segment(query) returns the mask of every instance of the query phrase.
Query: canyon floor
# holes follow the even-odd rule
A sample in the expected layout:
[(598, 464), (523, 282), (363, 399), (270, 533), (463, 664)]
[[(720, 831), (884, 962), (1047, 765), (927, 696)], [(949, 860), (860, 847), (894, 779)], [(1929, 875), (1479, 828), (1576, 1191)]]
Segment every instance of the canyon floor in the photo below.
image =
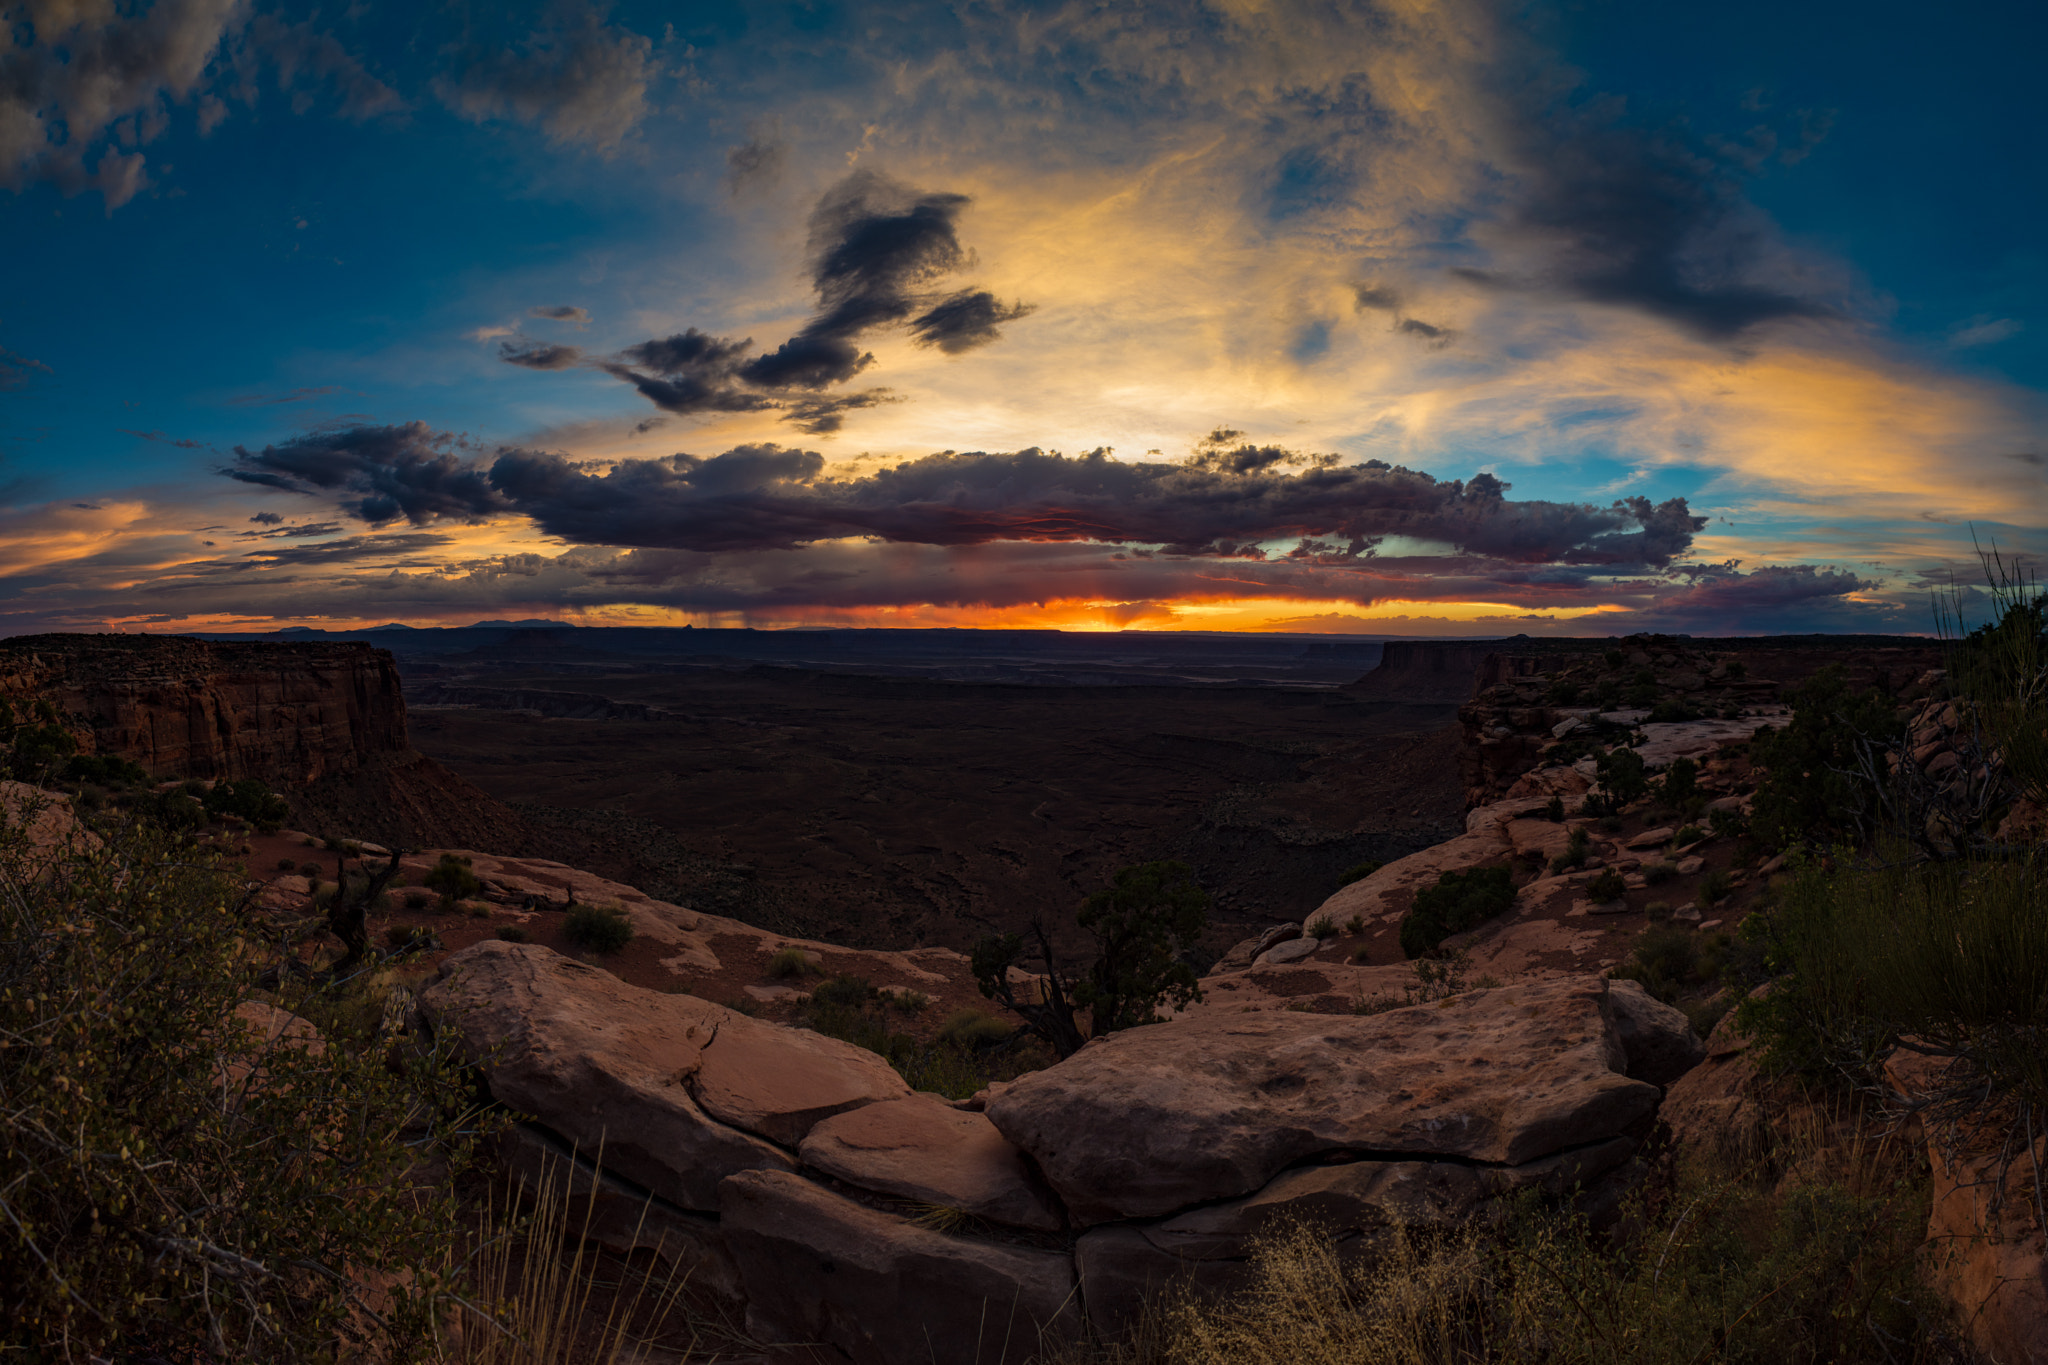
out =
[[(409, 724), (416, 747), (527, 817), (554, 856), (643, 888), (650, 894), (780, 931), (861, 947), (966, 946), (991, 928), (1018, 928), (1039, 912), (1058, 924), (1119, 868), (1161, 857), (1188, 861), (1215, 898), (1211, 949), (1219, 952), (1254, 927), (1307, 914), (1361, 861), (1397, 858), (1458, 833), (1463, 814), (1454, 705), (1377, 702), (1329, 688), (1022, 687), (945, 683), (777, 668), (596, 671), (491, 671), (504, 705), (443, 707), (412, 701)], [(661, 719), (581, 719), (549, 714), (548, 692), (659, 708)]]

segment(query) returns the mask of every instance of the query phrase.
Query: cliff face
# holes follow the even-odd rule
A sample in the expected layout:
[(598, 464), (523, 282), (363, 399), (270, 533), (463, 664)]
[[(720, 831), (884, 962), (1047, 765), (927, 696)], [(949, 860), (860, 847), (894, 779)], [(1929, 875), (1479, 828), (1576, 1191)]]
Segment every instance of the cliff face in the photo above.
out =
[(280, 790), (294, 807), (294, 821), (311, 833), (344, 833), (393, 845), (460, 847), (507, 853), (531, 852), (536, 836), (514, 812), (410, 748), (399, 676), (390, 653), (361, 642), (217, 642), (186, 638), (118, 635), (40, 635), (0, 641), (0, 696), (17, 702), (45, 699), (68, 716), (83, 750), (128, 758), (159, 779), (258, 779)]
[(1481, 671), (1503, 646), (1499, 641), (1390, 641), (1384, 644), (1378, 666), (1345, 689), (1374, 700), (1391, 702), (1462, 703), (1471, 699), (1478, 690)]
[(42, 697), (85, 723), (79, 738), (96, 752), (125, 756), (158, 778), (260, 779), (276, 786), (299, 786), (358, 770), (377, 757), (408, 750), (399, 678), (389, 653), (358, 643), (223, 643), (164, 637), (43, 635), (0, 641), (0, 694), (16, 699)]

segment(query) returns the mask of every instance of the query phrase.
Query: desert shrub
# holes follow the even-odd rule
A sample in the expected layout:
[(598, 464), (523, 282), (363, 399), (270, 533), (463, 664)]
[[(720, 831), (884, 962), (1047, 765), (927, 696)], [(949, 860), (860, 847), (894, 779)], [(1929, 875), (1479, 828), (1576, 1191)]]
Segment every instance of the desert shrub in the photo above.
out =
[(1384, 863), (1378, 860), (1366, 860), (1346, 869), (1340, 876), (1337, 883), (1339, 887), (1351, 884), (1373, 874), (1383, 867)]
[(1609, 972), (1611, 978), (1639, 981), (1650, 994), (1668, 1004), (1675, 1004), (1683, 993), (1718, 979), (1728, 941), (1725, 935), (1703, 935), (1682, 924), (1653, 924), (1636, 939), (1629, 958)]
[(503, 925), (496, 932), (496, 936), (499, 940), (515, 943), (524, 943), (530, 941), (530, 936), (526, 929), (517, 925)]
[(1024, 951), (1024, 937), (1013, 933), (984, 939), (972, 950), (971, 969), (983, 994), (1021, 1016), (1029, 1028), (1065, 1058), (1085, 1042), (1074, 1012), (1078, 1007), (1090, 1010), (1091, 1037), (1156, 1022), (1163, 1003), (1179, 1008), (1202, 997), (1194, 967), (1188, 959), (1206, 925), (1209, 899), (1185, 864), (1159, 860), (1118, 871), (1107, 888), (1089, 897), (1076, 913), (1077, 923), (1095, 939), (1095, 961), (1075, 980), (1064, 976), (1043, 922), (1031, 926), (1043, 968), (1043, 987), (1037, 999), (1020, 999), (1007, 974)]
[(1550, 868), (1554, 874), (1583, 866), (1590, 853), (1589, 837), (1583, 827), (1575, 827), (1569, 833), (1566, 850), (1551, 861)]
[(1329, 915), (1315, 917), (1306, 927), (1307, 935), (1320, 941), (1333, 937), (1339, 932), (1336, 922)]
[(108, 786), (133, 786), (148, 782), (148, 774), (141, 766), (116, 755), (79, 755), (70, 759), (63, 772), (65, 778), (72, 781), (102, 784)]
[(1360, 944), (1354, 947), (1350, 955), (1350, 959), (1353, 963), (1364, 964), (1369, 963), (1372, 953), (1370, 946), (1366, 944)]
[(1744, 926), (1758, 941), (1775, 985), (1765, 997), (1742, 1004), (1744, 1025), (1770, 1042), (1767, 1058), (1780, 1065), (1869, 1085), (1879, 1081), (1881, 1061), (1904, 1037), (1936, 1055), (1955, 1059), (1959, 1085), (1987, 1096), (2011, 1095), (2039, 1114), (2048, 1099), (2048, 914), (2048, 865), (2038, 856), (1966, 865), (1934, 864), (1828, 868), (1816, 861), (1803, 864), (1773, 905), (1749, 917)]
[(1624, 876), (1617, 869), (1609, 867), (1587, 884), (1587, 891), (1591, 899), (1597, 904), (1614, 901), (1622, 897), (1627, 889)]
[(1715, 869), (1708, 872), (1702, 880), (1698, 890), (1698, 903), (1702, 909), (1709, 909), (1728, 897), (1733, 889), (1732, 879), (1725, 870)]
[(161, 794), (145, 803), (145, 812), (156, 825), (174, 834), (185, 833), (202, 828), (206, 823), (206, 813), (199, 800), (179, 790), (172, 790)]
[(1637, 682), (1626, 689), (1625, 698), (1631, 708), (1641, 709), (1653, 707), (1658, 702), (1659, 690), (1654, 681)]
[(1505, 912), (1514, 902), (1514, 890), (1509, 867), (1484, 867), (1441, 873), (1437, 884), (1417, 892), (1412, 908), (1401, 922), (1399, 936), (1404, 955), (1412, 959), (1434, 953), (1444, 939), (1474, 927)]
[(1681, 698), (1667, 698), (1654, 702), (1647, 718), (1650, 722), (1665, 723), (1680, 723), (1700, 719), (1700, 712)]
[(440, 857), (435, 867), (429, 870), (422, 879), (422, 885), (431, 891), (438, 893), (445, 905), (478, 895), (482, 889), (481, 881), (471, 869), (473, 860), (444, 852)]
[(1615, 813), (1643, 797), (1649, 791), (1645, 765), (1641, 755), (1632, 748), (1617, 746), (1599, 755), (1595, 762), (1599, 790), (1609, 813)]
[(1668, 901), (1657, 899), (1646, 902), (1643, 908), (1646, 919), (1653, 924), (1669, 921), (1673, 913), (1673, 907)]
[(843, 1006), (857, 1008), (873, 1004), (880, 1000), (880, 993), (871, 981), (858, 975), (837, 975), (814, 986), (810, 995), (814, 1004)]
[(263, 962), (251, 957), (234, 877), (199, 846), (144, 824), (102, 831), (102, 843), (35, 876), (18, 830), (0, 836), (0, 865), (10, 892), (0, 899), (0, 1038), (0, 1144), (8, 1177), (0, 1193), (0, 1283), (7, 1284), (6, 1343), (29, 1360), (140, 1359), (290, 1361), (336, 1358), (339, 1338), (384, 1357), (424, 1326), (435, 1280), (425, 1271), (394, 1295), (381, 1324), (351, 1312), (355, 1300), (382, 1274), (442, 1264), (453, 1207), (447, 1187), (409, 1179), (421, 1162), (467, 1158), (468, 1079), (444, 1043), (354, 1030), (355, 1010), (332, 1008), (352, 985), (289, 986), (279, 1005), (323, 1020), (325, 1046), (270, 1045), (233, 1013), (255, 988)]
[(1554, 823), (1561, 823), (1565, 817), (1565, 808), (1561, 796), (1553, 795), (1549, 799), (1545, 807), (1545, 818)]
[(1595, 686), (1595, 702), (1603, 711), (1614, 710), (1622, 698), (1622, 686), (1617, 680), (1605, 679)]
[(1661, 860), (1644, 866), (1642, 874), (1647, 885), (1659, 885), (1675, 878), (1678, 874), (1676, 865), (1668, 860)]
[(284, 873), (292, 873), (296, 871), (297, 865), (294, 859), (287, 857), (279, 860), (276, 866), (278, 871)]
[(1752, 761), (1765, 770), (1752, 803), (1751, 827), (1768, 848), (1780, 849), (1800, 840), (1824, 843), (1843, 838), (1860, 839), (1873, 834), (1879, 794), (1863, 774), (1864, 747), (1889, 744), (1904, 728), (1890, 701), (1873, 690), (1851, 694), (1841, 665), (1829, 665), (1787, 693), (1793, 716), (1783, 729), (1759, 731), (1751, 746)]
[(1740, 837), (1746, 831), (1746, 823), (1739, 813), (1724, 809), (1717, 809), (1708, 812), (1708, 826), (1715, 837), (1726, 838)]
[(1656, 796), (1661, 803), (1674, 809), (1681, 809), (1699, 794), (1697, 763), (1691, 759), (1682, 757), (1673, 760), (1656, 786)]
[(954, 1011), (941, 1026), (938, 1036), (941, 1041), (959, 1047), (983, 1047), (1003, 1043), (1015, 1033), (1015, 1027), (1000, 1017), (983, 1010), (968, 1008)]
[(921, 991), (908, 988), (901, 988), (888, 994), (888, 1002), (903, 1013), (912, 1015), (919, 1014), (930, 1008), (933, 1002), (932, 997)]
[(30, 706), (31, 720), (18, 722), (13, 703), (0, 700), (0, 739), (9, 745), (5, 771), (9, 777), (19, 781), (41, 783), (61, 772), (72, 762), (77, 750), (77, 741), (63, 724), (61, 715), (47, 700), (38, 698)]
[[(1530, 1200), (1513, 1205), (1500, 1229), (1438, 1233), (1394, 1223), (1373, 1256), (1358, 1256), (1314, 1224), (1276, 1224), (1254, 1243), (1245, 1290), (1221, 1298), (1169, 1292), (1114, 1355), (1093, 1355), (1100, 1365), (1444, 1365), (1629, 1362), (1639, 1365), (1867, 1365), (1955, 1360), (1939, 1309), (1915, 1273), (1924, 1208), (1896, 1185), (1869, 1194), (1843, 1184), (1772, 1180), (1763, 1173), (1690, 1172), (1662, 1205), (1631, 1212), (1641, 1229), (1615, 1248), (1570, 1211)], [(1092, 1359), (1076, 1352), (1058, 1365)]]
[(433, 899), (423, 892), (413, 891), (406, 894), (403, 903), (407, 909), (417, 911), (425, 909)]
[(424, 926), (394, 925), (387, 926), (384, 937), (388, 947), (395, 952), (407, 952), (428, 951), (440, 946), (440, 942), (433, 930)]
[(1578, 702), (1581, 689), (1577, 682), (1565, 678), (1553, 683), (1547, 690), (1546, 701), (1551, 705), (1568, 706)]
[(626, 946), (634, 937), (634, 930), (630, 920), (618, 906), (579, 905), (570, 908), (563, 922), (563, 933), (570, 943), (598, 952), (615, 952)]
[(1345, 923), (1342, 931), (1348, 935), (1354, 936), (1364, 933), (1365, 925), (1362, 915), (1353, 914)]
[(309, 877), (317, 877), (321, 870), (321, 865), (314, 861), (308, 860), (298, 865), (299, 870)]
[(1624, 653), (1618, 649), (1608, 649), (1603, 652), (1603, 659), (1607, 667), (1611, 670), (1619, 670), (1624, 664)]
[(774, 953), (770, 958), (764, 973), (772, 979), (792, 979), (821, 974), (823, 970), (805, 951), (792, 947), (786, 947)]
[(254, 779), (244, 779), (231, 782), (217, 781), (202, 798), (202, 805), (209, 815), (218, 818), (231, 816), (242, 818), (266, 833), (276, 832), (290, 816), (290, 805), (262, 782)]
[(1676, 830), (1671, 840), (1671, 847), (1681, 849), (1702, 841), (1706, 836), (1705, 832), (1697, 826), (1688, 824)]

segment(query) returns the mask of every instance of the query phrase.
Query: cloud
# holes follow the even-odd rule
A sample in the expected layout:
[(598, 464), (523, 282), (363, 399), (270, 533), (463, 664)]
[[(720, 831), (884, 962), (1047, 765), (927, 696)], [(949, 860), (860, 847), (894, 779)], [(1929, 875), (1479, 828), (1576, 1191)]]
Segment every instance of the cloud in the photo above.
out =
[(310, 566), (320, 567), (383, 559), (440, 548), (453, 542), (451, 536), (429, 532), (407, 532), (373, 536), (358, 536), (315, 545), (271, 546), (248, 551), (242, 559), (229, 562), (223, 566), (237, 572), (282, 567)]
[(259, 516), (268, 516), (273, 520), (268, 529), (238, 532), (236, 539), (266, 539), (299, 538), (334, 535), (342, 529), (339, 524), (330, 522), (308, 523), (295, 526), (274, 524), (283, 519), (273, 514), (259, 514)]
[(990, 291), (971, 288), (935, 295), (927, 287), (962, 268), (970, 259), (957, 234), (957, 217), (970, 201), (964, 194), (922, 192), (866, 170), (851, 173), (821, 197), (811, 216), (809, 243), (818, 310), (803, 328), (772, 351), (752, 355), (753, 339), (723, 339), (695, 329), (632, 346), (601, 368), (633, 386), (658, 407), (679, 415), (777, 410), (806, 433), (821, 434), (839, 430), (847, 412), (903, 400), (882, 388), (843, 398), (794, 397), (792, 391), (819, 391), (848, 382), (875, 362), (860, 341), (878, 330), (906, 324), (917, 342), (954, 355), (998, 340), (1001, 326), (1033, 311), (1022, 302), (1003, 306)]
[(1549, 564), (1601, 570), (1664, 568), (1686, 552), (1706, 519), (1692, 516), (1684, 500), (1620, 499), (1606, 506), (1506, 499), (1509, 486), (1490, 474), (1452, 482), (1380, 461), (1340, 466), (1333, 457), (1232, 442), (1240, 433), (1220, 431), (1184, 462), (1120, 462), (1101, 450), (1073, 458), (1041, 451), (931, 455), (866, 475), (830, 479), (820, 454), (768, 444), (740, 446), (708, 459), (687, 454), (617, 461), (602, 475), (562, 455), (516, 449), (499, 452), (488, 464), (458, 457), (456, 439), (415, 424), (309, 435), (253, 454), (239, 448), (230, 478), (302, 493), (342, 496), (341, 506), (374, 525), (404, 515), (415, 524), (520, 513), (545, 533), (579, 543), (711, 551), (791, 549), (820, 541), (871, 537), (893, 542), (958, 547), (1009, 541), (1074, 541), (1159, 546), (1166, 555), (1264, 560), (1269, 542), (1296, 540), (1286, 559), (1304, 566), (1344, 565), (1375, 556), (1390, 536), (1444, 547), (1453, 554), (1520, 566)]
[(195, 449), (204, 448), (201, 442), (188, 438), (174, 438), (158, 430), (142, 431), (127, 429), (116, 429), (123, 433), (148, 441), (170, 445), (182, 449)]
[(887, 388), (877, 388), (851, 394), (804, 399), (791, 403), (785, 411), (784, 419), (807, 434), (821, 435), (836, 432), (843, 427), (846, 413), (906, 401)]
[(326, 85), (333, 93), (339, 114), (354, 122), (405, 114), (409, 106), (397, 91), (374, 76), (333, 35), (317, 31), (310, 21), (288, 24), (271, 15), (258, 15), (248, 30), (252, 45), (275, 65), (277, 89), (295, 92), (292, 103), (294, 113), (305, 114), (314, 102), (312, 94), (301, 87), (301, 76), (309, 86)]
[(757, 134), (728, 150), (726, 183), (729, 193), (736, 196), (750, 189), (770, 187), (779, 179), (788, 158), (788, 147), (778, 139)]
[(452, 111), (474, 123), (506, 118), (540, 128), (554, 145), (583, 144), (605, 154), (614, 151), (649, 113), (648, 88), (660, 73), (649, 38), (602, 22), (591, 12), (572, 28), (534, 33), (519, 51), (473, 46), (456, 53), (449, 72), (436, 79), (435, 91)]
[(584, 308), (568, 305), (554, 305), (552, 306), (536, 306), (528, 309), (528, 315), (535, 318), (576, 323), (580, 327), (588, 324), (591, 315)]
[(47, 374), (53, 373), (50, 367), (42, 362), (0, 347), (0, 392), (23, 389), (31, 382), (32, 372)]
[(1762, 323), (1783, 319), (1833, 317), (1837, 310), (1813, 297), (1780, 259), (1768, 221), (1746, 201), (1722, 162), (1687, 147), (1678, 135), (1629, 127), (1606, 104), (1576, 111), (1527, 109), (1517, 96), (1506, 101), (1502, 117), (1518, 133), (1509, 151), (1514, 170), (1505, 213), (1477, 235), (1498, 245), (1508, 259), (1505, 269), (1462, 268), (1452, 273), (1488, 289), (1551, 291), (1584, 301), (1647, 312), (1706, 340), (1727, 341)]
[(1991, 318), (1982, 314), (1952, 329), (1949, 334), (1947, 344), (1953, 349), (1963, 349), (1994, 344), (2008, 339), (2024, 330), (2024, 324), (2020, 320), (2009, 318)]
[(281, 514), (265, 511), (254, 514), (249, 520), (253, 523), (266, 526), (277, 526), (285, 520)]
[(1033, 306), (1020, 303), (1004, 306), (987, 290), (962, 290), (941, 301), (912, 321), (911, 331), (918, 344), (935, 347), (949, 354), (958, 354), (1000, 339), (1000, 325), (1026, 316), (1034, 310)]
[(576, 346), (545, 343), (522, 338), (516, 341), (501, 342), (498, 356), (504, 362), (531, 369), (549, 371), (571, 368), (583, 363), (583, 351)]
[(349, 391), (333, 384), (313, 387), (301, 387), (280, 395), (243, 395), (226, 400), (229, 407), (271, 406), (295, 404)]
[(11, 13), (0, 33), (0, 185), (18, 189), (27, 183), (50, 182), (68, 194), (98, 187), (110, 212), (147, 186), (141, 152), (119, 152), (106, 144), (115, 139), (132, 147), (154, 141), (169, 125), (169, 101), (185, 99), (200, 86), (223, 39), (241, 25), (245, 12), (242, 0), (163, 0), (138, 11), (106, 4), (49, 4), (33, 6), (26, 16)]
[(1790, 614), (1800, 617), (1809, 626), (1841, 607), (1848, 596), (1882, 587), (1881, 583), (1832, 566), (1800, 565), (1765, 565), (1744, 574), (1734, 560), (1718, 565), (1677, 565), (1677, 570), (1688, 586), (1658, 597), (1654, 610), (1663, 619), (1740, 631), (1764, 629)]
[(221, 471), (225, 476), (250, 484), (305, 494), (340, 495), (340, 506), (373, 526), (403, 517), (417, 525), (441, 519), (472, 520), (487, 517), (503, 502), (474, 464), (455, 453), (463, 445), (459, 437), (434, 432), (418, 421), (398, 426), (368, 426), (308, 434), (252, 452), (236, 445), (235, 464)]

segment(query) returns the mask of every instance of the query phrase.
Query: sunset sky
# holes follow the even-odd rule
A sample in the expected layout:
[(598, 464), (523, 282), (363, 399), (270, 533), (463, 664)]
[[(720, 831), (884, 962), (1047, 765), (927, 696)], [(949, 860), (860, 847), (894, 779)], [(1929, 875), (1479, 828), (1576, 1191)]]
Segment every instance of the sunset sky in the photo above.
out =
[(1971, 537), (2027, 558), (2048, 550), (2048, 18), (2024, 3), (1301, 3), (278, 5), (231, 0), (0, 0), (0, 632), (254, 628), (545, 617), (590, 624), (1065, 626), (1438, 634), (1929, 630), (1929, 591), (1976, 574)]

